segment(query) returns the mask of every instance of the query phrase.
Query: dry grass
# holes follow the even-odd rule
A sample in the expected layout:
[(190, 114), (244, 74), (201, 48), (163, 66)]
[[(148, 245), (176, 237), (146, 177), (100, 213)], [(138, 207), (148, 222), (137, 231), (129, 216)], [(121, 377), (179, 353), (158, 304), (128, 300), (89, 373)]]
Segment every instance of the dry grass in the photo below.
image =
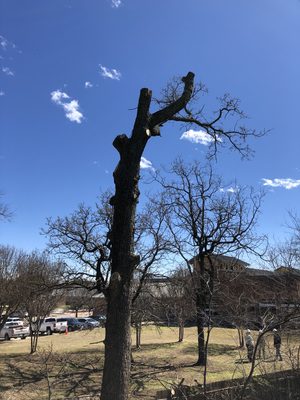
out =
[[(101, 380), (104, 347), (103, 343), (104, 331), (101, 327), (92, 331), (87, 331), (43, 337), (39, 339), (38, 353), (34, 355), (29, 355), (30, 345), (30, 340), (15, 340), (0, 343), (0, 399), (6, 400), (47, 399), (60, 399), (81, 394), (97, 394)], [(142, 337), (142, 348), (138, 350), (133, 349), (134, 364), (132, 370), (132, 398), (139, 397), (146, 399), (154, 398), (156, 391), (185, 379), (185, 383), (190, 385), (203, 382), (203, 368), (193, 365), (197, 360), (196, 333), (196, 328), (186, 328), (184, 342), (178, 344), (177, 339), (178, 332), (176, 328), (162, 328), (158, 329), (152, 326), (143, 328)], [(245, 351), (240, 352), (237, 348), (237, 334), (236, 330), (216, 328), (212, 330), (208, 357), (208, 382), (245, 376), (249, 369), (249, 364), (241, 362), (245, 356)], [(257, 373), (291, 368), (292, 360), (288, 349), (294, 349), (295, 357), (300, 343), (299, 336), (284, 337), (283, 351), (284, 359), (282, 363), (274, 361), (272, 338), (268, 338), (269, 344), (268, 358), (263, 362), (258, 362)]]

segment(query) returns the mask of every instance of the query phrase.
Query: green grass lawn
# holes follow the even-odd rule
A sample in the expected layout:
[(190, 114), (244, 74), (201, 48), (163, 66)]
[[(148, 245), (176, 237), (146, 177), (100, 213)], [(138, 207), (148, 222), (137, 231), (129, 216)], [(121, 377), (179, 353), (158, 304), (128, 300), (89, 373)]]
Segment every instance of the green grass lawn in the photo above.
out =
[[(6, 400), (45, 399), (60, 399), (82, 394), (95, 394), (99, 393), (103, 363), (104, 343), (104, 328), (98, 328), (91, 331), (72, 332), (67, 335), (59, 334), (39, 338), (38, 353), (29, 356), (30, 346), (30, 340), (12, 340), (8, 342), (0, 342), (0, 399)], [(142, 346), (141, 350), (135, 350), (133, 341), (132, 391), (132, 398), (140, 398), (149, 399), (154, 398), (156, 391), (180, 382), (184, 378), (185, 384), (191, 385), (203, 382), (203, 368), (193, 365), (197, 359), (197, 349), (196, 344), (197, 336), (195, 328), (186, 328), (184, 342), (177, 343), (178, 332), (176, 328), (163, 327), (159, 329), (153, 326), (143, 327), (142, 338)], [(246, 357), (245, 350), (238, 350), (238, 338), (236, 330), (216, 328), (211, 331), (210, 343), (208, 353), (208, 369), (207, 378), (209, 382), (245, 376), (250, 368), (249, 364), (241, 362)], [(297, 350), (300, 344), (300, 336), (288, 335), (283, 338), (282, 354), (283, 352), (284, 362), (274, 362), (274, 353), (272, 345), (272, 336), (268, 338), (267, 356), (265, 361), (258, 361), (256, 373), (291, 368), (297, 361)]]

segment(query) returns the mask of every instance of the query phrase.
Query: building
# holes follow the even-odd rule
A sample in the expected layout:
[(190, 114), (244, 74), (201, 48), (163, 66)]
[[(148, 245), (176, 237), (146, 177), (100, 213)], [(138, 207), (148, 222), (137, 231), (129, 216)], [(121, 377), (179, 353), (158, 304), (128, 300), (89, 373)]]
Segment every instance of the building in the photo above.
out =
[[(206, 259), (205, 264), (207, 269), (214, 268), (214, 278), (213, 291), (208, 302), (207, 312), (215, 323), (220, 325), (233, 326), (241, 325), (246, 326), (262, 326), (269, 322), (276, 324), (276, 322), (291, 318), (290, 324), (300, 324), (300, 270), (292, 268), (281, 267), (274, 270), (268, 270), (256, 268), (251, 268), (248, 263), (233, 257), (213, 255), (210, 260)], [(199, 264), (195, 258), (190, 261), (195, 271), (199, 270)], [(297, 314), (299, 318), (294, 318)]]

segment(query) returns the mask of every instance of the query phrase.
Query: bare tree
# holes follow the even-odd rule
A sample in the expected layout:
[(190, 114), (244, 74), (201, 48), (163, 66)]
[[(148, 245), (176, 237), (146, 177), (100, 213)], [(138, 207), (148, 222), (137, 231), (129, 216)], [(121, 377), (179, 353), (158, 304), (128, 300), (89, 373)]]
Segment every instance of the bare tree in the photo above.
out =
[(37, 348), (40, 327), (43, 320), (55, 307), (64, 295), (62, 290), (55, 290), (62, 276), (62, 264), (57, 262), (52, 262), (45, 253), (41, 253), (33, 252), (25, 257), (19, 271), (20, 278), (23, 286), (22, 290), (23, 294), (22, 308), (25, 312), (31, 329), (31, 353), (35, 352)]
[(172, 164), (170, 171), (173, 177), (169, 180), (159, 179), (164, 191), (162, 199), (164, 211), (168, 216), (168, 226), (173, 239), (173, 244), (189, 269), (192, 281), (192, 293), (196, 306), (196, 316), (198, 335), (198, 365), (205, 365), (206, 361), (204, 331), (204, 327), (210, 323), (211, 315), (205, 311), (211, 309), (210, 305), (215, 288), (214, 284), (217, 276), (216, 265), (216, 255), (236, 254), (241, 251), (256, 251), (263, 240), (256, 235), (254, 229), (258, 215), (262, 198), (262, 193), (256, 193), (251, 189), (236, 186), (228, 192), (225, 188), (221, 178), (213, 173), (211, 165), (202, 167), (198, 161), (186, 166), (180, 158)]
[[(0, 221), (3, 220), (10, 220), (11, 216), (12, 218), (12, 213), (8, 205), (2, 201), (0, 200)], [(3, 195), (0, 191), (0, 199)]]
[(25, 254), (13, 247), (0, 245), (0, 250), (0, 330), (6, 322), (8, 317), (18, 311), (22, 303), (23, 297), (23, 286), (22, 281), (19, 276), (21, 266), (25, 258)]
[[(95, 209), (82, 204), (68, 217), (54, 219), (48, 218), (46, 227), (41, 231), (49, 238), (48, 249), (66, 263), (64, 286), (71, 288), (83, 288), (91, 292), (95, 289), (106, 297), (111, 271), (111, 241), (112, 209), (108, 201), (111, 196), (111, 192), (107, 191), (100, 197)], [(134, 239), (135, 247), (140, 256), (134, 275), (135, 286), (132, 304), (137, 299), (148, 274), (158, 268), (170, 246), (165, 234), (166, 228), (163, 210), (156, 206), (155, 202), (150, 198), (142, 211), (138, 213), (135, 226)], [(77, 295), (78, 303), (80, 301)]]
[[(260, 343), (264, 338), (264, 336), (272, 332), (274, 328), (280, 331), (281, 334), (287, 333), (291, 328), (299, 328), (300, 320), (299, 287), (300, 289), (300, 276), (299, 271), (290, 266), (281, 266), (272, 272), (268, 282), (264, 285), (260, 285), (260, 293), (257, 293), (256, 302), (261, 301), (261, 296), (266, 296), (276, 307), (267, 307), (263, 316), (263, 327), (258, 336), (255, 346), (252, 360), (249, 372), (245, 380), (238, 399), (241, 400), (246, 398), (246, 390), (252, 380), (255, 370), (260, 364), (260, 360), (257, 360), (257, 355)], [(288, 246), (277, 248), (277, 258), (275, 254), (273, 249), (272, 260), (294, 260), (294, 249)], [(299, 348), (294, 349), (295, 355), (293, 351), (290, 347), (288, 353), (283, 357), (289, 357), (291, 361), (294, 357), (299, 357)], [(256, 282), (252, 282), (253, 287), (259, 288)], [(288, 254), (288, 247), (292, 252), (289, 258)], [(282, 255), (279, 254), (283, 249), (285, 253)]]
[(187, 320), (193, 320), (195, 316), (195, 309), (193, 299), (190, 293), (191, 284), (191, 280), (189, 272), (185, 267), (179, 267), (173, 272), (169, 278), (164, 280), (162, 284), (158, 281), (156, 288), (156, 292), (154, 295), (154, 305), (156, 312), (157, 318), (159, 321), (166, 320), (168, 325), (177, 324), (178, 326), (178, 342), (182, 342), (184, 338), (184, 328)]
[[(68, 264), (63, 285), (71, 290), (87, 289), (91, 292), (95, 289), (107, 298), (111, 273), (111, 242), (112, 208), (108, 202), (109, 192), (107, 191), (101, 197), (95, 209), (81, 204), (76, 211), (68, 217), (47, 220), (47, 225), (43, 230), (43, 234), (49, 238), (48, 249), (58, 256)], [(131, 306), (135, 311), (135, 326), (137, 330), (137, 337), (140, 338), (141, 324), (147, 314), (141, 312), (141, 305), (145, 300), (138, 301), (144, 282), (149, 274), (154, 272), (160, 265), (171, 245), (165, 235), (166, 228), (164, 211), (150, 198), (143, 210), (137, 214), (134, 233), (134, 246), (139, 255), (134, 272), (134, 288), (131, 298)], [(77, 297), (76, 302), (79, 307), (82, 299)]]
[(108, 300), (106, 333), (105, 360), (101, 396), (101, 400), (124, 400), (128, 398), (131, 354), (130, 319), (130, 312), (132, 296), (132, 286), (134, 271), (139, 262), (139, 255), (135, 254), (134, 243), (135, 216), (139, 193), (138, 185), (141, 157), (149, 139), (160, 135), (160, 129), (163, 124), (169, 121), (174, 121), (203, 129), (211, 140), (214, 149), (229, 142), (230, 146), (244, 155), (249, 154), (248, 149), (245, 142), (248, 136), (259, 136), (263, 134), (246, 128), (238, 123), (247, 116), (240, 109), (238, 101), (225, 94), (217, 111), (210, 117), (204, 114), (204, 106), (193, 108), (193, 102), (203, 90), (201, 86), (194, 86), (194, 74), (190, 71), (184, 78), (168, 85), (161, 99), (155, 102), (162, 108), (152, 114), (150, 111), (152, 93), (148, 88), (141, 89), (137, 109), (137, 114), (130, 139), (124, 134), (117, 136), (113, 143), (120, 156), (120, 160), (114, 172), (115, 194), (111, 199), (111, 203), (114, 209), (111, 240), (111, 276), (108, 291)]
[(79, 310), (83, 308), (88, 308), (90, 312), (94, 305), (93, 297), (95, 294), (95, 290), (90, 290), (85, 287), (79, 287), (67, 291), (66, 300), (66, 305), (68, 305), (71, 309), (75, 311), (75, 316), (77, 319)]
[(136, 349), (141, 349), (141, 338), (142, 328), (143, 324), (146, 324), (153, 321), (154, 314), (153, 299), (149, 292), (148, 294), (147, 288), (147, 284), (146, 287), (144, 286), (142, 291), (140, 292), (133, 305), (132, 310), (132, 324), (135, 330), (135, 335), (136, 341), (135, 345)]
[[(240, 108), (238, 100), (226, 95), (221, 98), (217, 110), (212, 110), (210, 115), (205, 113), (203, 105), (195, 105), (201, 94), (205, 92), (203, 85), (194, 85), (194, 74), (190, 72), (180, 80), (175, 80), (167, 86), (160, 99), (154, 99), (154, 103), (159, 107), (158, 111), (150, 112), (150, 107), (152, 99), (152, 91), (146, 88), (141, 89), (137, 109), (137, 113), (132, 132), (130, 137), (124, 134), (118, 135), (112, 143), (120, 154), (120, 160), (113, 174), (115, 186), (115, 192), (109, 201), (113, 208), (113, 217), (111, 231), (107, 241), (110, 251), (110, 274), (107, 280), (96, 279), (100, 287), (106, 286), (107, 310), (105, 360), (101, 396), (101, 400), (124, 400), (128, 398), (130, 371), (131, 349), (130, 322), (132, 299), (132, 286), (134, 279), (134, 273), (140, 262), (140, 255), (136, 253), (134, 242), (136, 211), (139, 195), (138, 185), (139, 181), (140, 163), (143, 152), (150, 138), (160, 136), (160, 128), (168, 121), (179, 122), (187, 126), (195, 126), (202, 130), (211, 141), (212, 154), (216, 152), (217, 148), (228, 145), (246, 157), (249, 153), (249, 149), (245, 140), (250, 136), (261, 136), (265, 132), (257, 132), (244, 126), (240, 122), (247, 117)], [(78, 260), (82, 259), (79, 253)]]
[(94, 209), (82, 204), (69, 216), (65, 217), (59, 217), (55, 219), (49, 218), (46, 226), (41, 232), (48, 237), (48, 249), (65, 261), (68, 267), (65, 273), (65, 281), (71, 286), (80, 287), (86, 287), (90, 290), (95, 289), (100, 293), (106, 294), (108, 282), (110, 274), (110, 237), (112, 218), (112, 209), (108, 202), (111, 194), (109, 191), (102, 193)]

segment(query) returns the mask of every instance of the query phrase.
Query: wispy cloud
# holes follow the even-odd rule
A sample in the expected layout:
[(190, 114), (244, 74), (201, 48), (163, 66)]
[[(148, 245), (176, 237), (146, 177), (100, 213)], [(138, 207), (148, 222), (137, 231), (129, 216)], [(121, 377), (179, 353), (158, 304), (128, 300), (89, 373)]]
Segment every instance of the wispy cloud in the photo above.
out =
[(66, 118), (73, 122), (81, 123), (83, 118), (83, 114), (79, 111), (79, 105), (78, 100), (70, 100), (70, 96), (64, 92), (60, 90), (56, 90), (52, 92), (51, 93), (51, 100), (56, 104), (60, 106), (64, 109)]
[(236, 187), (231, 187), (227, 188), (220, 188), (220, 192), (226, 192), (233, 193), (237, 192), (238, 188)]
[(153, 166), (151, 161), (147, 160), (145, 157), (141, 157), (140, 166), (141, 169), (149, 169), (153, 171), (155, 170)]
[(0, 90), (0, 96), (4, 96), (5, 94), (6, 93), (2, 90)]
[(8, 67), (2, 67), (2, 72), (8, 76), (13, 76), (15, 75), (13, 71)]
[(120, 0), (112, 0), (111, 3), (112, 7), (114, 8), (118, 8), (122, 3), (122, 1)]
[[(190, 142), (204, 145), (208, 145), (214, 141), (215, 139), (208, 134), (204, 131), (202, 130), (196, 131), (191, 129), (183, 133), (181, 137), (180, 136), (181, 141), (183, 139), (190, 141)], [(217, 139), (220, 140), (221, 142), (221, 139)]]
[(92, 88), (93, 86), (93, 84), (91, 82), (87, 81), (85, 83), (85, 88)]
[(262, 180), (263, 182), (263, 186), (277, 187), (281, 187), (286, 189), (289, 190), (297, 187), (300, 186), (300, 180), (298, 180), (290, 178), (280, 178), (270, 179), (264, 178)]
[(0, 35), (0, 45), (3, 50), (6, 50), (8, 46), (9, 42), (4, 36)]
[(101, 72), (100, 70), (101, 75), (105, 78), (109, 78), (113, 80), (120, 80), (121, 76), (121, 72), (120, 72), (115, 69), (110, 69), (100, 64), (99, 67), (100, 65)]
[(12, 50), (14, 52), (22, 53), (21, 50), (19, 50), (17, 45), (14, 43), (10, 41), (2, 35), (0, 35), (0, 49), (3, 51), (7, 51)]

